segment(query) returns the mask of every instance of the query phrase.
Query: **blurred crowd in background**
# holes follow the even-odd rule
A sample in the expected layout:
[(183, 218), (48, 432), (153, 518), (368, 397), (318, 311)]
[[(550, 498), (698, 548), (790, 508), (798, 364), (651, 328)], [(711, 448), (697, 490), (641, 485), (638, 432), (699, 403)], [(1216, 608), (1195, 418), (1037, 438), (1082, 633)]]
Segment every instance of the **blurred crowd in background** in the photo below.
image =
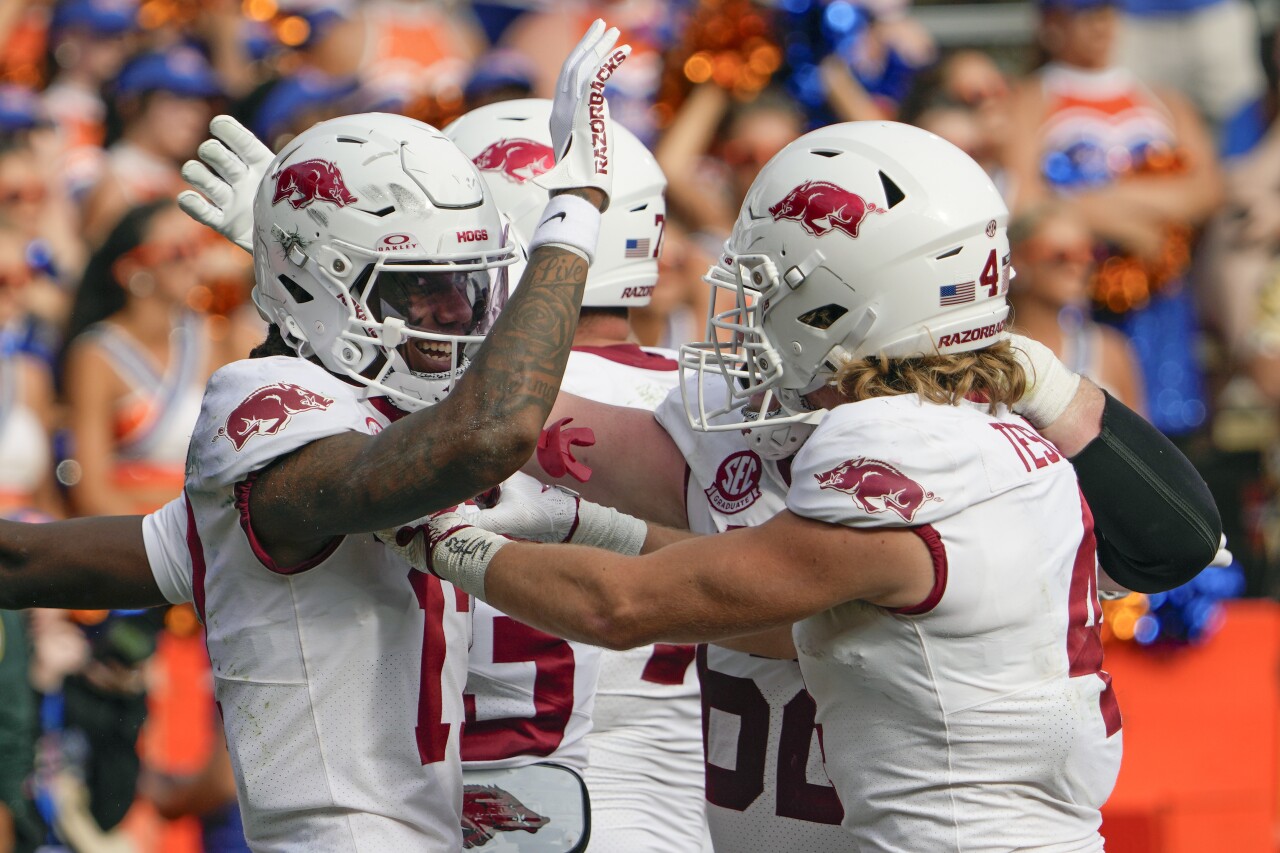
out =
[[(651, 305), (633, 316), (642, 344), (671, 346), (702, 337), (707, 291), (700, 278), (717, 254), (752, 178), (770, 157), (805, 130), (835, 121), (889, 118), (918, 124), (958, 144), (988, 170), (1012, 208), (1015, 323), (1162, 428), (1194, 459), (1217, 496), (1241, 579), (1182, 599), (1280, 593), (1280, 147), (1272, 34), (1246, 0), (1066, 0), (965, 6), (968, 40), (938, 29), (948, 5), (892, 0), (686, 0), (430, 2), (387, 0), (0, 0), (0, 512), (25, 520), (151, 511), (181, 491), (186, 446), (207, 376), (260, 341), (266, 329), (247, 300), (253, 273), (249, 256), (188, 220), (173, 204), (180, 172), (220, 111), (236, 116), (275, 150), (316, 121), (351, 112), (395, 111), (441, 126), (475, 106), (507, 98), (548, 97), (562, 58), (597, 14), (619, 26), (636, 51), (609, 87), (614, 117), (651, 145), (670, 181), (661, 278)], [(36, 612), (0, 616), (0, 852), (58, 843), (77, 850), (212, 851), (243, 849), (233, 809), (234, 792), (210, 697), (198, 624), (189, 608), (160, 613)], [(1143, 622), (1176, 600), (1128, 603), (1111, 629), (1117, 641), (1194, 640), (1212, 631), (1214, 608), (1184, 606)], [(1022, 21), (1025, 39), (991, 44), (980, 35), (985, 17)]]

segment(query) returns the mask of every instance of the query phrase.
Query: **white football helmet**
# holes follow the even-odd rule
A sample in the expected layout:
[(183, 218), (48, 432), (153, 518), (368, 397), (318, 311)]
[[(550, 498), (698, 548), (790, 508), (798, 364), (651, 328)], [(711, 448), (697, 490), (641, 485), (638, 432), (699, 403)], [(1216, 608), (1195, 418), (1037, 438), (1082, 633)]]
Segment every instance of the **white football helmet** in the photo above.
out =
[(370, 113), (323, 121), (292, 140), (272, 161), (254, 199), (255, 281), (253, 299), (263, 317), (276, 326), (301, 357), (316, 356), (325, 368), (392, 397), (400, 407), (410, 411), (440, 401), (467, 364), (466, 347), (480, 343), (508, 296), (507, 266), (516, 261), (516, 248), (485, 185), (469, 159), (435, 128), (399, 115)]
[[(658, 277), (658, 261), (665, 224), (665, 177), (651, 153), (634, 135), (615, 121), (613, 125), (615, 162), (623, 165), (614, 176), (609, 208), (602, 216), (597, 251), (589, 271), (582, 307), (646, 306)], [(442, 130), (476, 164), (489, 186), (500, 210), (511, 220), (521, 244), (527, 245), (548, 199), (547, 192), (529, 180), (555, 166), (549, 127), (552, 101), (544, 99), (522, 99), (496, 103), (476, 108)]]
[[(751, 401), (750, 430), (773, 430), (770, 444), (794, 449), (804, 430), (789, 437), (777, 427), (818, 423), (825, 413), (808, 406), (803, 397), (829, 381), (843, 360), (869, 357), (904, 358), (979, 349), (1003, 339), (1009, 309), (1005, 297), (1011, 270), (1005, 204), (985, 172), (960, 149), (927, 131), (906, 124), (868, 121), (837, 124), (808, 133), (779, 152), (753, 181), (722, 257), (704, 279), (714, 290), (706, 340), (682, 347), (686, 414), (695, 428), (709, 432), (745, 427), (709, 421)], [(729, 387), (728, 404), (708, 407), (704, 390), (707, 377), (717, 377)], [(715, 298), (727, 296), (733, 307), (717, 311)]]

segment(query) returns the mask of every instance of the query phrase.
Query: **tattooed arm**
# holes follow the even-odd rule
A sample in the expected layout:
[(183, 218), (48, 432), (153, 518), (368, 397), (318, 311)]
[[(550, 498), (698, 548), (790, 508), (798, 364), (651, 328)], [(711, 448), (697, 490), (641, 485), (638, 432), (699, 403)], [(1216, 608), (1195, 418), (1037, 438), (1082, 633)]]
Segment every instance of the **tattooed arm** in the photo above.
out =
[[(256, 537), (278, 563), (295, 564), (315, 555), (334, 535), (379, 530), (464, 501), (510, 476), (533, 454), (538, 434), (554, 403), (573, 340), (588, 267), (586, 260), (569, 251), (548, 246), (535, 250), (518, 287), (462, 379), (442, 402), (403, 418), (375, 436), (349, 432), (318, 440), (287, 456), (263, 472), (254, 485), (249, 503)], [(583, 196), (603, 204), (603, 195), (587, 196)]]

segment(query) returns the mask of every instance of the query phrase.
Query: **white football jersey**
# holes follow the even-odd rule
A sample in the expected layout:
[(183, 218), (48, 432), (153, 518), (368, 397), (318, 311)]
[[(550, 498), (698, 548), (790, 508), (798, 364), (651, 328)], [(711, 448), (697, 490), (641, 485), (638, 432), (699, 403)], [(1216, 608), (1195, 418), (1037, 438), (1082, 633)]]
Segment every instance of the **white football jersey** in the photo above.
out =
[(847, 809), (845, 823), (862, 849), (885, 851), (1024, 849), (1065, 852), (1103, 850), (1099, 810), (1115, 783), (1121, 754), (1120, 715), (1102, 660), (1092, 519), (1069, 461), (1021, 419), (1006, 412), (990, 417), (984, 404), (933, 405), (909, 395), (849, 403), (832, 410), (796, 456), (787, 508), (801, 516), (857, 528), (909, 527), (926, 543), (934, 561), (935, 588), (919, 605), (894, 611), (858, 602), (846, 603), (797, 623), (794, 634), (806, 683), (817, 701), (828, 771)]
[(458, 750), (470, 618), (468, 597), (430, 575), (415, 571), (370, 534), (337, 537), (314, 558), (295, 566), (277, 566), (256, 542), (250, 520), (250, 492), (260, 469), (311, 441), (346, 431), (378, 433), (399, 413), (380, 399), (363, 400), (357, 389), (307, 361), (292, 356), (236, 361), (210, 379), (188, 457), (186, 487), (192, 599), (204, 622), (217, 699), (224, 722), (247, 838), (255, 851), (455, 851), (460, 848), (461, 773)]
[[(700, 850), (706, 841), (701, 750), (699, 693), (692, 645), (655, 644), (624, 651), (602, 650), (592, 729), (587, 737), (591, 760), (585, 775), (592, 802), (593, 831), (588, 849), (592, 853), (659, 853)], [(575, 347), (571, 353), (562, 385), (563, 390), (601, 403), (653, 410), (679, 382), (679, 367), (675, 352), (623, 344), (604, 347)]]
[[(721, 851), (767, 850), (782, 853), (844, 853), (852, 848), (850, 838), (840, 824), (845, 812), (823, 768), (821, 734), (815, 724), (813, 699), (806, 693), (798, 662), (759, 657), (711, 645), (700, 650), (698, 661), (701, 682), (707, 818), (714, 847)], [(785, 508), (791, 460), (763, 461), (740, 432), (697, 433), (687, 423), (678, 389), (657, 409), (658, 420), (680, 447), (689, 469), (686, 498), (690, 529), (703, 535), (763, 524)], [(708, 395), (708, 407), (721, 405), (722, 399), (709, 399), (723, 388), (715, 386)], [(721, 422), (740, 416), (733, 413), (723, 416)]]

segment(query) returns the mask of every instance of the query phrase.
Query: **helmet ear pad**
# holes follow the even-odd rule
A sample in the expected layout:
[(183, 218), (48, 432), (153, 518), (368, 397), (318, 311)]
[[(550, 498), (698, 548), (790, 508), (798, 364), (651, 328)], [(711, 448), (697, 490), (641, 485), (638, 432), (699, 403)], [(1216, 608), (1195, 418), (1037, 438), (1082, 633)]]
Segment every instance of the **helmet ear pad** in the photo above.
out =
[[(255, 305), (302, 357), (315, 357), (326, 369), (392, 397), (404, 408), (417, 408), (440, 399), (464, 367), (464, 345), (480, 339), (487, 327), (463, 336), (407, 327), (400, 319), (383, 322), (366, 301), (383, 270), (457, 271), (496, 270), (515, 261), (515, 246), (477, 170), (456, 146), (431, 126), (400, 116), (372, 113), (325, 121), (298, 136), (273, 160), (255, 198)], [(443, 376), (415, 374), (396, 349), (408, 336), (450, 342), (455, 364)]]

